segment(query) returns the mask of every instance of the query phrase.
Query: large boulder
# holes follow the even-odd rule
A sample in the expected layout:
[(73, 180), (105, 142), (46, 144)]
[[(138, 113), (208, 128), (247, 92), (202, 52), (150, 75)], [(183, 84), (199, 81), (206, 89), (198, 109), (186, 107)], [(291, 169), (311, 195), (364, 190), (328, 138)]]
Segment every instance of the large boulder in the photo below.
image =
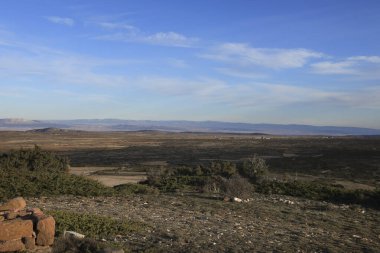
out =
[(55, 229), (55, 221), (53, 217), (51, 216), (39, 215), (38, 217), (37, 215), (36, 233), (37, 237), (36, 240), (36, 244), (40, 246), (48, 246), (52, 245), (54, 241)]
[(16, 240), (21, 239), (24, 237), (32, 237), (33, 235), (33, 222), (30, 220), (26, 220), (16, 219), (14, 220), (9, 220), (1, 222), (0, 223), (0, 241)]
[(22, 251), (26, 249), (26, 248), (21, 239), (17, 239), (19, 240), (1, 241), (0, 242), (0, 252), (7, 252)]
[(13, 210), (11, 211), (16, 211), (24, 209), (26, 206), (26, 202), (22, 197), (19, 197), (12, 199), (5, 203), (6, 204), (0, 205), (0, 211), (8, 211)]

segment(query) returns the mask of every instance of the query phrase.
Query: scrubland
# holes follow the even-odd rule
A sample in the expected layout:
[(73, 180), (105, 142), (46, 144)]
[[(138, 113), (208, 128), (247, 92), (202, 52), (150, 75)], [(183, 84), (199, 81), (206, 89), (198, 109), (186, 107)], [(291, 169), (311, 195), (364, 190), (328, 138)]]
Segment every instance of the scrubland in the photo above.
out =
[[(56, 252), (65, 251), (65, 246), (96, 251), (105, 245), (122, 248), (126, 251), (151, 252), (245, 252), (249, 251), (326, 252), (376, 252), (380, 250), (380, 190), (380, 137), (352, 137), (300, 136), (296, 137), (240, 134), (166, 133), (154, 132), (115, 132), (109, 133), (69, 131), (65, 132), (0, 132), (0, 202), (15, 196), (25, 196), (31, 205), (38, 205), (57, 219), (57, 237), (65, 230), (74, 230), (87, 235), (88, 241), (68, 242), (57, 239)], [(122, 184), (114, 183), (112, 188), (94, 180), (103, 178), (130, 178), (132, 183)], [(243, 202), (230, 201), (235, 197)]]

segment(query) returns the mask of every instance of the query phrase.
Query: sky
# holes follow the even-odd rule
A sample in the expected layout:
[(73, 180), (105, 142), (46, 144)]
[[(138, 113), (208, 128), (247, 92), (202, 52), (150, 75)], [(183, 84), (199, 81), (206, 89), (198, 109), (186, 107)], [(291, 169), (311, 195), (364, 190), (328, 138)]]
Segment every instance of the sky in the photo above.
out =
[(0, 118), (51, 119), (77, 119), (110, 118), (144, 120), (212, 120), (234, 122), (351, 126), (380, 128), (380, 0), (286, 0), (195, 0), (189, 1), (167, 0), (119, 0), (0, 0)]

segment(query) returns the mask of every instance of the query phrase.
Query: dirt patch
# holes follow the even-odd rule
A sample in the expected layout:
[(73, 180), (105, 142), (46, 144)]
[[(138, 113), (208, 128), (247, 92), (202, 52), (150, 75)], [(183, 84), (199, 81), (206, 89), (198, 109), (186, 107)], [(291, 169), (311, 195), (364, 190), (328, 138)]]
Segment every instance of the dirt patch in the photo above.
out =
[(121, 171), (119, 172), (117, 167), (71, 167), (68, 173), (84, 176), (96, 180), (105, 185), (112, 187), (116, 185), (124, 184), (129, 183), (138, 183), (147, 179), (145, 172), (131, 172)]
[(118, 168), (116, 167), (70, 167), (69, 172), (70, 174), (86, 176), (90, 175), (95, 172), (100, 171), (113, 170)]
[(112, 187), (118, 185), (130, 183), (138, 183), (147, 179), (145, 174), (140, 174), (142, 175), (125, 176), (115, 175), (92, 175), (86, 176), (89, 178), (98, 181), (103, 184), (107, 186)]

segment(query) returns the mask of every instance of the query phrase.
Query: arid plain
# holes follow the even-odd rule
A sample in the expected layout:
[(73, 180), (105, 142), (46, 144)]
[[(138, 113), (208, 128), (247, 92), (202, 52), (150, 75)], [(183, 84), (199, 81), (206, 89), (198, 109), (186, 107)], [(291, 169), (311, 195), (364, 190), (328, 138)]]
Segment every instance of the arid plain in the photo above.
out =
[[(63, 210), (73, 212), (95, 214), (118, 220), (126, 219), (139, 222), (144, 225), (140, 231), (112, 238), (101, 238), (131, 251), (194, 252), (245, 252), (249, 251), (322, 252), (376, 252), (380, 250), (380, 213), (378, 209), (354, 204), (342, 204), (274, 194), (254, 193), (248, 203), (226, 202), (220, 196), (183, 190), (171, 193), (162, 192), (152, 195), (140, 194), (112, 197), (55, 196), (28, 198), (30, 204), (39, 206), (48, 211)], [(0, 152), (7, 152), (13, 150), (33, 148), (36, 144), (44, 150), (48, 150), (69, 158), (72, 172), (100, 180), (111, 177), (116, 179), (111, 186), (121, 183), (136, 183), (146, 178), (146, 171), (164, 168), (174, 168), (178, 166), (195, 166), (216, 161), (238, 162), (249, 158), (256, 154), (265, 159), (269, 167), (269, 171), (265, 178), (272, 180), (292, 180), (321, 183), (350, 190), (362, 189), (367, 190), (374, 190), (379, 187), (380, 177), (380, 137), (278, 136), (246, 134), (172, 133), (147, 131), (139, 132), (91, 132), (55, 130), (0, 132)]]

